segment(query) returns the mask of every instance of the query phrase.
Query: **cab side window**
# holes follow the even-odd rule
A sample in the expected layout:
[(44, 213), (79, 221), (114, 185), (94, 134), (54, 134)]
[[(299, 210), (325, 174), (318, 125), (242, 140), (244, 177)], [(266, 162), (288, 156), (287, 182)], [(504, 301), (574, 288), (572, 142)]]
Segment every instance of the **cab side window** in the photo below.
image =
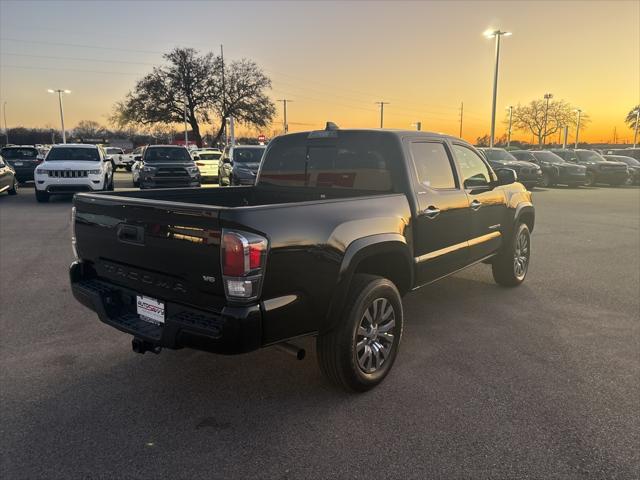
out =
[(454, 189), (457, 187), (452, 165), (444, 145), (437, 142), (412, 142), (410, 147), (419, 184), (432, 189)]
[(455, 157), (461, 170), (463, 186), (466, 188), (489, 187), (492, 179), (492, 176), (488, 167), (478, 154), (464, 146), (454, 144), (453, 147)]

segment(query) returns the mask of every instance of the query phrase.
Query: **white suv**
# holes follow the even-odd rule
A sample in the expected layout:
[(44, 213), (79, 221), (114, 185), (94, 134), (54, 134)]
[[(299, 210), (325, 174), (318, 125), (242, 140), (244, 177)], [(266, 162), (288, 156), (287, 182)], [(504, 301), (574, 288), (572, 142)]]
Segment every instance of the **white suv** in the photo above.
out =
[(36, 199), (40, 202), (48, 202), (50, 195), (55, 194), (66, 194), (78, 192), (106, 190), (113, 190), (113, 171), (111, 159), (107, 156), (102, 148), (96, 145), (78, 144), (59, 144), (53, 146), (42, 164), (36, 168), (35, 173)]

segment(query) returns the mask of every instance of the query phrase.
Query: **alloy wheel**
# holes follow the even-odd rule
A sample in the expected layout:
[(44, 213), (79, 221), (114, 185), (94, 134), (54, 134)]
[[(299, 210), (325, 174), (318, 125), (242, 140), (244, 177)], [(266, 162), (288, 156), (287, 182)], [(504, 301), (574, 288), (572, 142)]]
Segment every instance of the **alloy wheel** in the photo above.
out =
[(528, 231), (524, 230), (519, 233), (516, 241), (514, 255), (514, 274), (520, 281), (525, 277), (528, 267), (530, 252), (530, 237)]
[(371, 374), (381, 369), (391, 353), (395, 339), (396, 314), (393, 305), (385, 298), (376, 298), (367, 308), (362, 317), (355, 336), (357, 365), (364, 373)]

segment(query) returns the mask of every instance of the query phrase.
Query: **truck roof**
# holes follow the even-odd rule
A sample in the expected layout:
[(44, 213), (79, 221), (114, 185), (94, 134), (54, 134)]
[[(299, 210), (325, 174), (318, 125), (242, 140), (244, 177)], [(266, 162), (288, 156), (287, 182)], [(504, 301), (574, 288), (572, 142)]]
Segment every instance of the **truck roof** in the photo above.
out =
[(298, 135), (307, 135), (318, 132), (335, 132), (339, 133), (348, 132), (365, 132), (377, 135), (395, 136), (399, 138), (407, 136), (414, 136), (435, 137), (448, 138), (460, 140), (458, 137), (440, 132), (422, 131), (402, 129), (396, 129), (364, 128), (362, 129), (323, 129), (298, 132), (283, 135), (284, 137)]

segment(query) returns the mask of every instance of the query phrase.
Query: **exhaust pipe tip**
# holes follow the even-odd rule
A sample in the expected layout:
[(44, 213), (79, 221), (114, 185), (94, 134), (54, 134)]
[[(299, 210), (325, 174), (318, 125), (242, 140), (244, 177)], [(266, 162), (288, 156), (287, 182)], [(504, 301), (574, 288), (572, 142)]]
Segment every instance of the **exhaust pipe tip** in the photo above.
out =
[(291, 343), (283, 342), (275, 345), (277, 349), (281, 351), (289, 354), (295, 356), (297, 360), (303, 360), (306, 356), (306, 351), (305, 349), (292, 344)]

